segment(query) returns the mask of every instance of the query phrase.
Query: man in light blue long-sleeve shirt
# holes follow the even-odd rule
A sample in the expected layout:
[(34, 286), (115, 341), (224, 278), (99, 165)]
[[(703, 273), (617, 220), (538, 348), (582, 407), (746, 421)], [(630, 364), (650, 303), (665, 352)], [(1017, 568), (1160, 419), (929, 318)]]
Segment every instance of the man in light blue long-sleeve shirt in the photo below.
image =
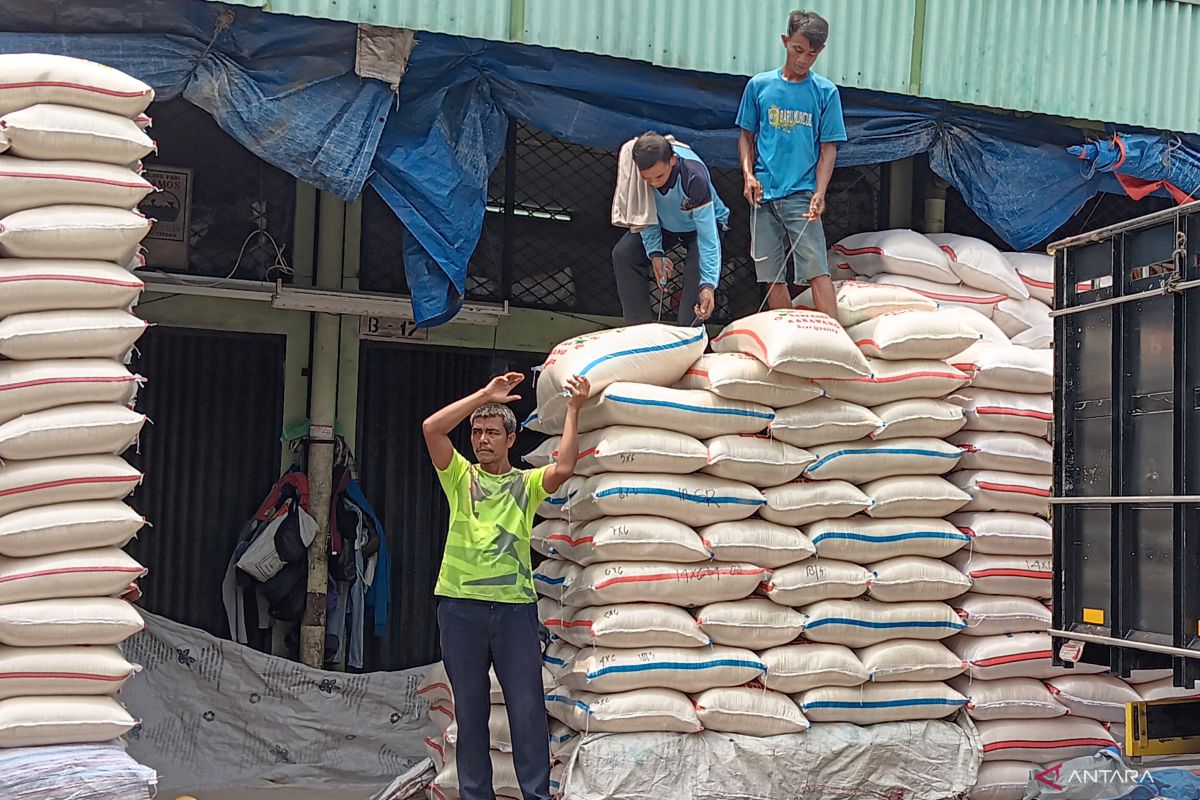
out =
[(613, 249), (613, 266), (624, 318), (627, 324), (650, 322), (653, 318), (646, 283), (650, 266), (659, 287), (666, 287), (674, 266), (665, 251), (683, 241), (687, 248), (683, 274), (683, 288), (677, 315), (679, 324), (689, 326), (709, 319), (715, 307), (715, 289), (719, 284), (722, 262), (722, 238), (728, 223), (729, 211), (717, 194), (706, 166), (689, 147), (669, 141), (660, 134), (649, 132), (639, 137), (633, 146), (632, 157), (641, 177), (651, 186), (657, 214), (656, 223), (637, 233), (627, 232)]

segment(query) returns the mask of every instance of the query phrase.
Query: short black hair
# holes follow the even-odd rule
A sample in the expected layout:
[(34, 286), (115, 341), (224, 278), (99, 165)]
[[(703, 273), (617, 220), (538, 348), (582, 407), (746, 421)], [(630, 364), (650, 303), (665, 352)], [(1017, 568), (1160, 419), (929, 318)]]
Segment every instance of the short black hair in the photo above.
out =
[(825, 19), (815, 12), (800, 10), (795, 10), (790, 13), (787, 24), (787, 34), (789, 38), (797, 34), (806, 38), (814, 48), (820, 49), (824, 47), (828, 39), (829, 33), (829, 24)]
[(663, 135), (650, 131), (643, 134), (636, 139), (632, 149), (632, 156), (635, 164), (639, 170), (649, 169), (659, 163), (669, 162), (674, 154), (671, 144)]
[(472, 426), (477, 419), (496, 418), (500, 419), (507, 434), (515, 434), (517, 429), (517, 422), (513, 411), (507, 405), (496, 403), (488, 403), (471, 413), (470, 420)]

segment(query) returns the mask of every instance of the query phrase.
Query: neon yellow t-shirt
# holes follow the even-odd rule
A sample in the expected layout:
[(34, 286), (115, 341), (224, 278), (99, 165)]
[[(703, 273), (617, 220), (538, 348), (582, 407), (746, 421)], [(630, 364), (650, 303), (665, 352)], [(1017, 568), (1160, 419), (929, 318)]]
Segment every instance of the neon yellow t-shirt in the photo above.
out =
[(535, 511), (548, 495), (543, 484), (546, 467), (532, 470), (512, 470), (502, 475), (491, 475), (455, 451), (447, 470), (437, 470), (439, 480), (448, 500), (451, 514), (448, 536), (434, 593), (439, 596), (507, 603), (531, 603), (537, 600), (532, 577), (530, 543)]

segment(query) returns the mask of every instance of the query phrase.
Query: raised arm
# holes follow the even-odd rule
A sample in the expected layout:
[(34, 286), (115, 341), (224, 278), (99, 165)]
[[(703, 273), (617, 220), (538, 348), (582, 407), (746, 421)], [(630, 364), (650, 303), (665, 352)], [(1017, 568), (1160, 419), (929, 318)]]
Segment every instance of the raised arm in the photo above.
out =
[(573, 376), (567, 381), (567, 387), (571, 394), (562, 435), (555, 464), (543, 474), (543, 487), (547, 493), (554, 494), (574, 473), (579, 453), (578, 430), (578, 416), (580, 408), (588, 399), (590, 392), (590, 383), (585, 377)]
[(510, 392), (525, 379), (521, 373), (511, 372), (492, 379), (485, 387), (446, 406), (428, 417), (422, 424), (422, 432), (433, 464), (439, 470), (446, 470), (452, 461), (454, 450), (449, 434), (476, 410), (489, 403), (510, 403), (520, 398)]

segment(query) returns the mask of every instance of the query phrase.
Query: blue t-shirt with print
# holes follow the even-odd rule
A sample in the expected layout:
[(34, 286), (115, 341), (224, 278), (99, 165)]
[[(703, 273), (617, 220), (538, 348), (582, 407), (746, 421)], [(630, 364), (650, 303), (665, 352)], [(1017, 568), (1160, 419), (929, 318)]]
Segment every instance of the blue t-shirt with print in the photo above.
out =
[(736, 120), (739, 127), (756, 135), (755, 175), (762, 184), (764, 201), (776, 200), (803, 191), (814, 191), (816, 187), (816, 170), (822, 142), (841, 142), (847, 140), (839, 92), (835, 83), (812, 71), (805, 80), (797, 82), (785, 80), (780, 69), (755, 75), (747, 84)]

